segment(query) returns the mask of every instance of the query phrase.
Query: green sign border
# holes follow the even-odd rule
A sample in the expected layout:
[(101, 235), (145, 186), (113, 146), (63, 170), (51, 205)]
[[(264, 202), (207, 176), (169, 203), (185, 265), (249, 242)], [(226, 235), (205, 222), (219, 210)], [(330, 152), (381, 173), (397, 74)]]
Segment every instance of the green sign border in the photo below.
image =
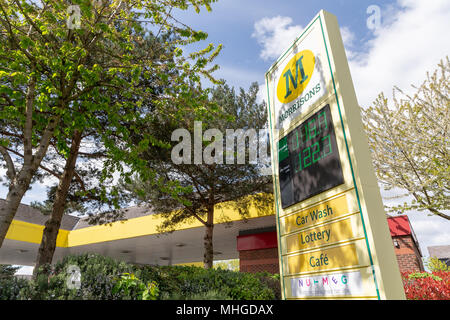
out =
[[(266, 85), (268, 101), (270, 133), (272, 145), (276, 147), (274, 144), (273, 130), (270, 103), (269, 86), (268, 75), (272, 70), (284, 57), (301, 37), (312, 27), (317, 20), (319, 20), (326, 52), (336, 100), (338, 108), (341, 125), (343, 129), (344, 139), (345, 142), (347, 155), (349, 162), (352, 175), (353, 184), (355, 189), (359, 210), (365, 237), (365, 241), (368, 253), (375, 285), (378, 300), (381, 299), (377, 282), (376, 277), (371, 250), (369, 245), (365, 223), (362, 211), (358, 189), (355, 177), (348, 144), (341, 112), (341, 110), (332, 69), (327, 45), (320, 12), (319, 14), (293, 43), (285, 52), (269, 69), (266, 73)], [(280, 258), (282, 256), (280, 230), (280, 217), (278, 203), (278, 188), (275, 188), (276, 212), (279, 248), (278, 249)], [(282, 275), (280, 278), (284, 298), (286, 298), (284, 279), (283, 261), (281, 260), (280, 266)], [(274, 152), (272, 152), (272, 163), (275, 163)], [(279, 184), (279, 180), (275, 179), (278, 184)]]

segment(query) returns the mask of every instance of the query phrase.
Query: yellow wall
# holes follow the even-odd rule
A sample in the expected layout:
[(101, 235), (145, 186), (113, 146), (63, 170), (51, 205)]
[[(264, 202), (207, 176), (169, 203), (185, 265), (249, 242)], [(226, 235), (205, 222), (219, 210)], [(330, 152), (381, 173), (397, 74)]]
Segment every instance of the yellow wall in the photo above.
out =
[[(165, 220), (161, 214), (154, 214), (130, 219), (123, 221), (119, 221), (104, 225), (98, 225), (69, 231), (60, 229), (57, 240), (57, 247), (71, 247), (96, 243), (150, 235), (154, 235), (159, 234), (157, 227)], [(41, 242), (44, 226), (16, 220), (13, 220), (6, 236), (7, 239), (15, 240), (39, 244)], [(219, 204), (220, 205), (216, 205), (214, 223), (217, 224), (227, 221), (238, 221), (243, 219), (238, 211)], [(179, 225), (176, 230), (183, 230), (191, 228), (198, 228), (203, 227), (203, 224), (197, 220), (193, 222), (186, 222)], [(275, 214), (272, 210), (262, 214), (254, 207), (250, 207), (248, 219), (271, 215)]]
[[(17, 220), (13, 220), (7, 232), (6, 237), (8, 239), (34, 243), (38, 244), (41, 243), (44, 226), (21, 221)], [(68, 241), (69, 231), (60, 229), (58, 234), (56, 246), (58, 247), (68, 247)]]

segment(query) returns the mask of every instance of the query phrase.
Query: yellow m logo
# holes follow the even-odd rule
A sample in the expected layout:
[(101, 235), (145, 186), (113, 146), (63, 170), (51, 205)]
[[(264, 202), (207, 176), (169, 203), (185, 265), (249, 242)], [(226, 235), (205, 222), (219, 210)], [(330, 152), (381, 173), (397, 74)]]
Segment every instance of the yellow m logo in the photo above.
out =
[(304, 90), (310, 81), (315, 65), (315, 58), (313, 53), (309, 50), (305, 50), (296, 54), (287, 64), (282, 73), (277, 85), (277, 98), (282, 103), (289, 103), (298, 97)]

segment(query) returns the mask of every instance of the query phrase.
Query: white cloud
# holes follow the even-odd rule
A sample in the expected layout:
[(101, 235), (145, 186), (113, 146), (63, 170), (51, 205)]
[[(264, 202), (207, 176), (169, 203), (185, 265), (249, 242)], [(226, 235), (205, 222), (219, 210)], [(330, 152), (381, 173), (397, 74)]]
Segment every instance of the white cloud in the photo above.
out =
[(349, 27), (345, 26), (344, 26), (340, 28), (342, 38), (345, 46), (348, 47), (346, 46), (352, 47), (356, 37), (355, 38), (355, 34), (351, 31)]
[(418, 239), (422, 252), (422, 256), (429, 256), (428, 247), (433, 246), (442, 245), (446, 245), (450, 244), (450, 221), (444, 219), (437, 216), (431, 216), (424, 212), (413, 212), (408, 214), (409, 219), (413, 229)]
[(358, 99), (361, 106), (369, 106), (374, 100), (382, 90), (388, 97), (391, 95), (393, 86), (398, 86), (404, 90), (410, 89), (412, 84), (418, 85), (424, 81), (427, 71), (433, 71), (441, 59), (450, 53), (450, 43), (447, 39), (446, 33), (450, 28), (450, 2), (443, 0), (428, 1), (412, 0), (401, 0), (397, 3), (402, 9), (397, 11), (387, 10), (381, 12), (383, 21), (390, 21), (376, 30), (375, 37), (367, 43), (365, 52), (355, 56), (350, 61), (350, 67)]
[(344, 26), (340, 28), (342, 38), (348, 59), (352, 59), (354, 58), (356, 54), (354, 51), (355, 42), (356, 38), (355, 34), (351, 31), (349, 27), (345, 26)]
[(276, 16), (272, 18), (267, 18), (267, 17), (257, 21), (254, 25), (254, 32), (251, 37), (256, 38), (258, 42), (263, 48), (260, 54), (261, 59), (268, 60), (278, 58), (300, 34), (304, 27), (297, 25), (292, 25), (293, 20), (289, 17)]

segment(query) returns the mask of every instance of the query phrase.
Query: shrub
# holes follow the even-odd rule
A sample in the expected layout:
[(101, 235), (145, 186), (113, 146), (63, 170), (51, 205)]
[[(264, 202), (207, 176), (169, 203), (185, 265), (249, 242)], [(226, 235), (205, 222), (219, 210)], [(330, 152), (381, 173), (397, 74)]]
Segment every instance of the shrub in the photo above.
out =
[(248, 273), (244, 273), (220, 269), (206, 269), (194, 266), (140, 266), (140, 276), (145, 282), (148, 279), (154, 279), (159, 285), (162, 299), (172, 299), (177, 296), (180, 299), (189, 299), (196, 295), (203, 295), (210, 291), (216, 292), (219, 296), (237, 300), (273, 299), (277, 296), (268, 284), (272, 279), (260, 280), (267, 275), (257, 275)]
[(155, 281), (150, 282), (146, 285), (143, 281), (139, 279), (133, 274), (128, 273), (124, 273), (114, 280), (115, 282), (112, 292), (114, 294), (119, 294), (123, 299), (148, 300), (156, 300), (159, 293), (158, 287)]
[(278, 274), (271, 274), (267, 272), (262, 272), (264, 273), (259, 273), (255, 274), (263, 284), (265, 284), (274, 294), (274, 299), (279, 300), (281, 300), (281, 288), (280, 275)]
[(29, 282), (25, 279), (21, 279), (14, 276), (19, 267), (15, 267), (10, 265), (0, 265), (0, 300), (16, 300), (21, 298), (25, 292), (29, 291)]
[[(280, 286), (279, 279), (267, 273), (254, 274), (218, 269), (205, 269), (193, 266), (168, 266), (132, 265), (95, 254), (69, 255), (53, 266), (42, 266), (49, 271), (49, 276), (41, 274), (33, 281), (10, 279), (4, 284), (0, 283), (0, 299), (39, 299), (44, 300), (51, 299), (72, 300), (77, 299), (82, 300), (87, 299), (92, 300), (131, 299), (136, 300), (147, 299), (225, 300), (230, 299), (241, 300), (280, 299)], [(79, 270), (81, 277), (78, 288), (71, 285), (71, 271), (74, 267)]]
[(429, 273), (425, 272), (421, 273), (402, 273), (402, 278), (406, 296), (408, 300), (450, 300), (450, 272), (446, 271), (440, 271)]
[(427, 261), (425, 263), (428, 268), (431, 272), (440, 271), (450, 271), (450, 269), (444, 262), (440, 260), (436, 257), (429, 257)]
[[(95, 300), (122, 299), (120, 292), (112, 292), (117, 279), (121, 274), (132, 271), (132, 266), (122, 262), (106, 257), (100, 255), (87, 253), (87, 254), (67, 256), (52, 267), (46, 266), (42, 268), (49, 268), (49, 276), (41, 274), (33, 281), (31, 281), (31, 289), (28, 295), (33, 299), (48, 300), (52, 300), (56, 299), (61, 300)], [(75, 267), (79, 269), (81, 276), (81, 280), (79, 288), (67, 285), (71, 275), (70, 270)]]
[(8, 278), (0, 278), (0, 300), (21, 300), (27, 296), (25, 292), (29, 292), (29, 281), (25, 279), (21, 279), (14, 277)]

